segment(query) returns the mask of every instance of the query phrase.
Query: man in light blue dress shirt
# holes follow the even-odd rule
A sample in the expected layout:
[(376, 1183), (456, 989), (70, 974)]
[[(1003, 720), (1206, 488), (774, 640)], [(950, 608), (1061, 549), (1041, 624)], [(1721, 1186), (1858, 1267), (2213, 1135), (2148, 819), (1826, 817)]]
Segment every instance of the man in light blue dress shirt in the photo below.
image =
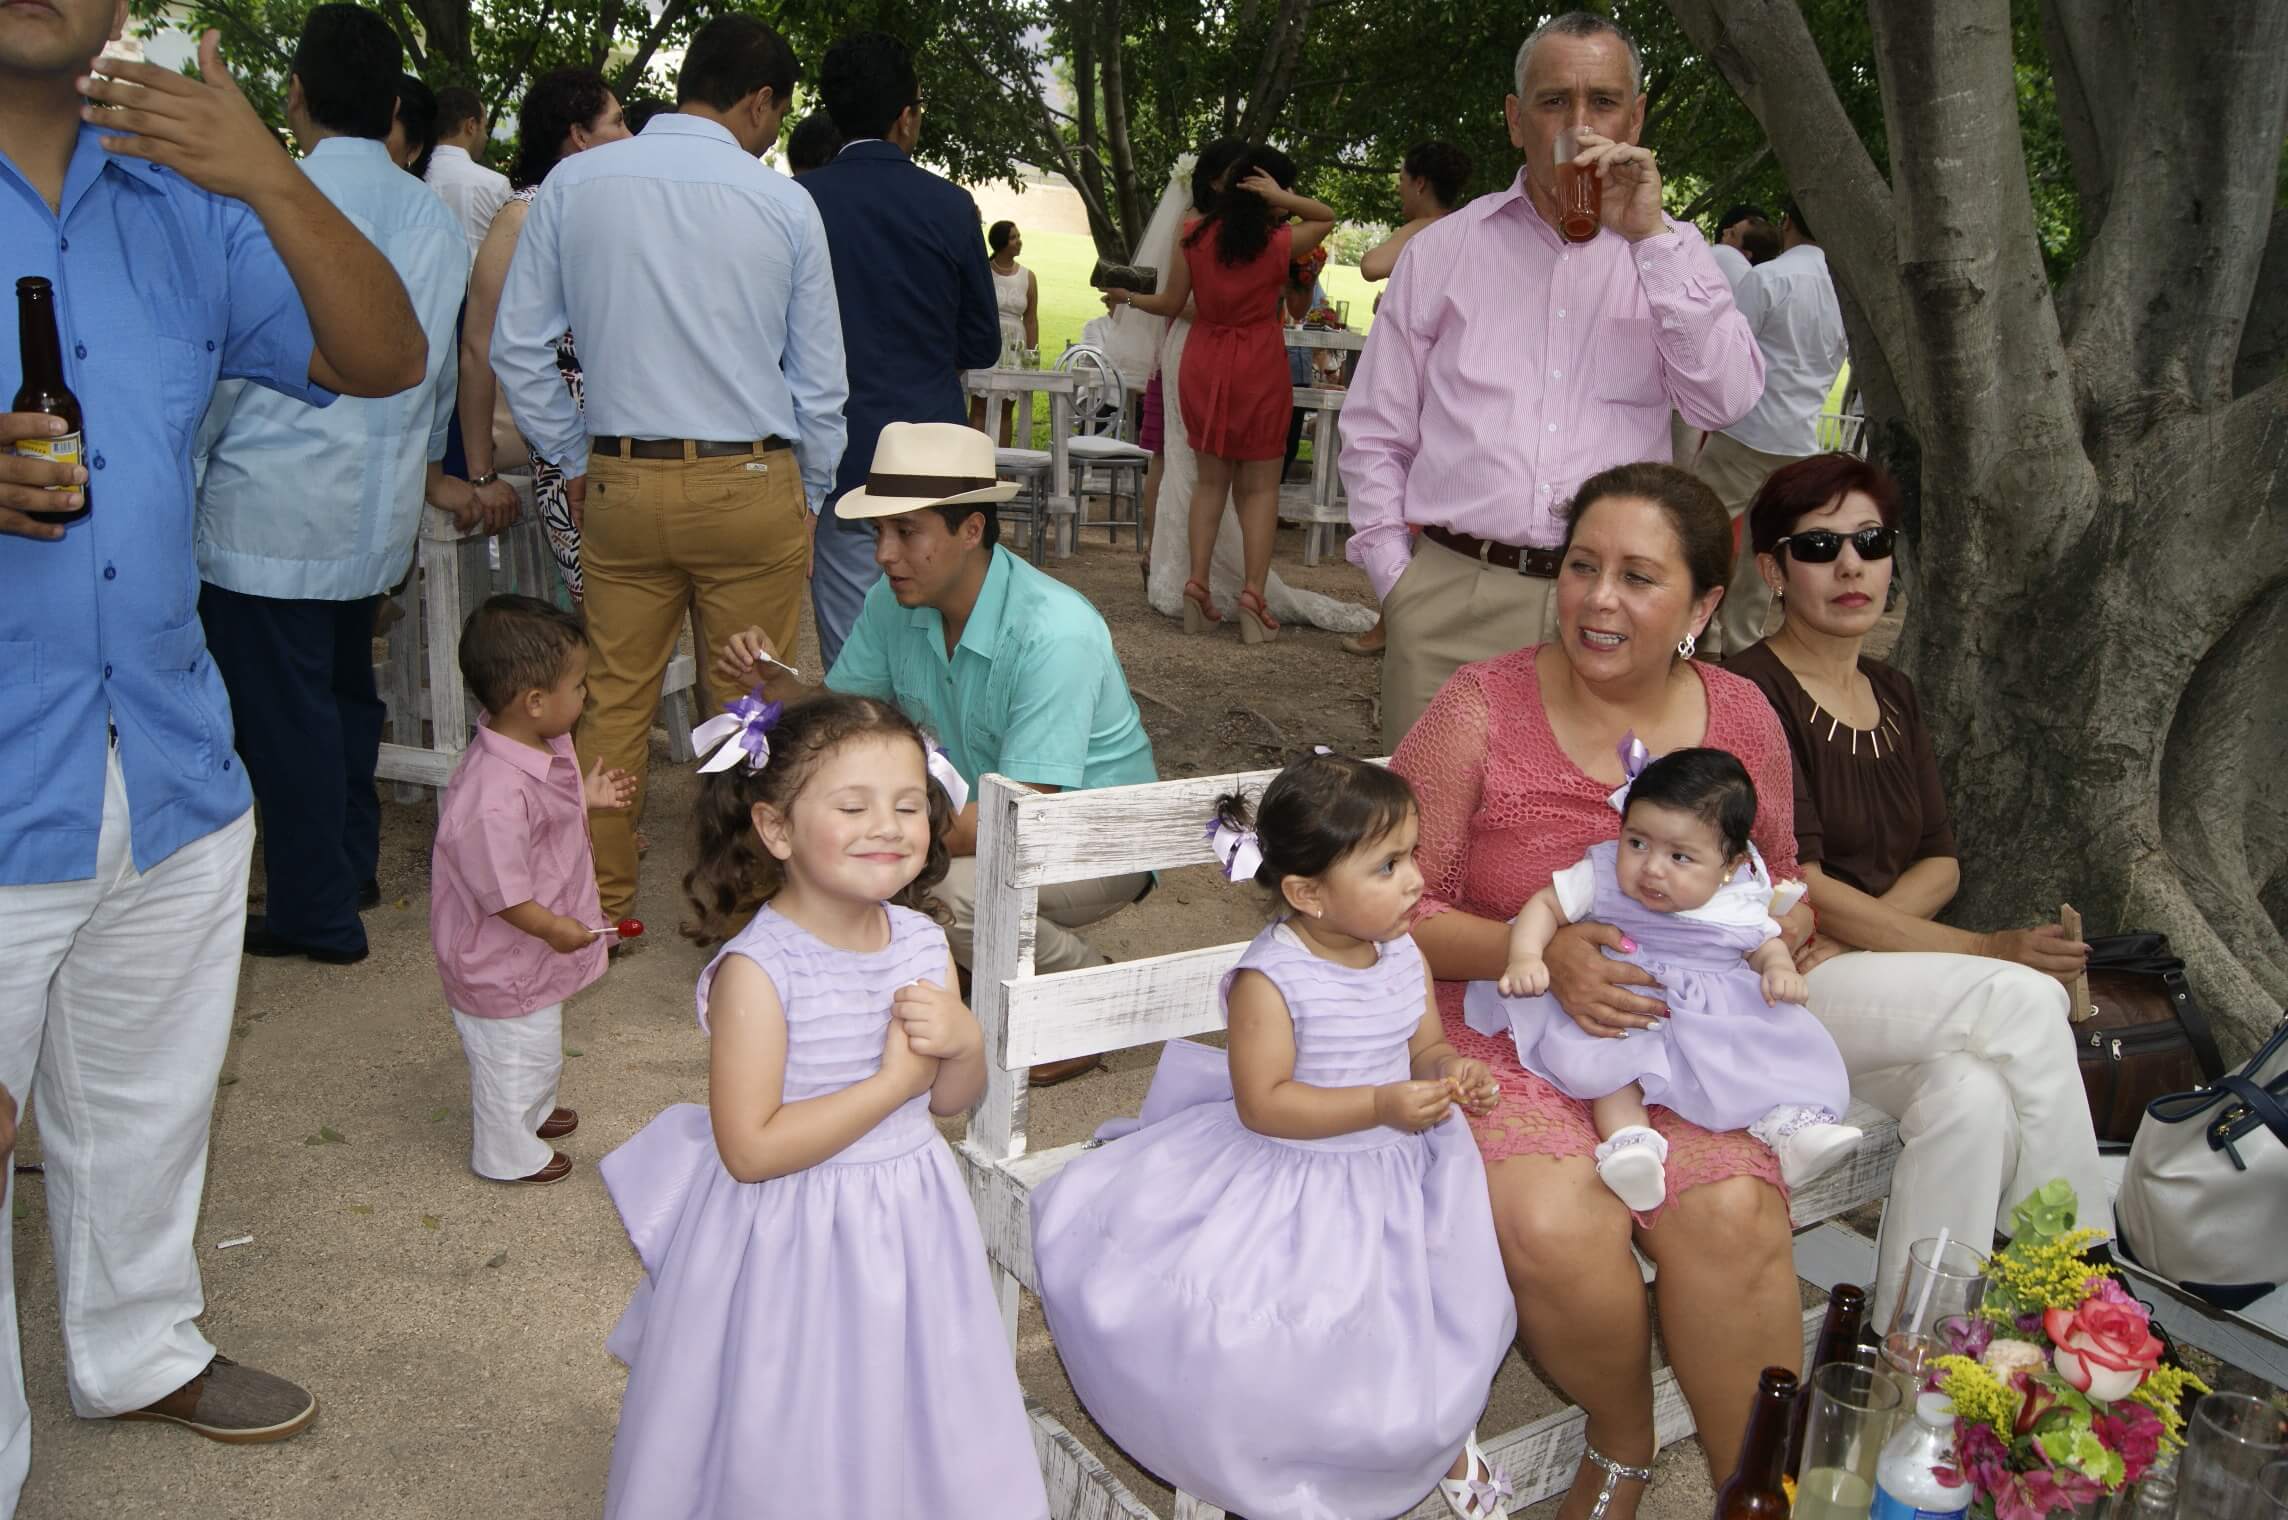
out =
[[(527, 217), (502, 294), (491, 347), (492, 365), (518, 425), (537, 453), (563, 470), (570, 507), (582, 530), (582, 569), (591, 653), (588, 708), (576, 738), (584, 761), (627, 770), (640, 782), (636, 808), (590, 815), (603, 910), (614, 919), (632, 910), (638, 879), (633, 828), (663, 676), (688, 609), (695, 609), (702, 647), (753, 624), (792, 648), (807, 580), (812, 515), (824, 502), (844, 446), (848, 385), (834, 281), (821, 220), (810, 196), (759, 161), (786, 117), (798, 68), (784, 38), (753, 17), (730, 13), (695, 34), (678, 81), (678, 113), (654, 118), (639, 136), (568, 157), (549, 174)], [(575, 407), (557, 371), (554, 343), (567, 328), (578, 336), (586, 410)]]
[(300, 954), (335, 965), (362, 960), (368, 948), (359, 910), (377, 904), (380, 815), (374, 779), (384, 714), (371, 670), (374, 617), (380, 597), (409, 572), (428, 479), (442, 502), (469, 488), (438, 470), (457, 393), (456, 317), (467, 283), (466, 237), (455, 216), (429, 188), (393, 163), (386, 149), (403, 48), (379, 13), (346, 4), (313, 10), (290, 80), (286, 111), (311, 181), (385, 253), (411, 296), (429, 348), (422, 384), (388, 399), (343, 401), (323, 409), (234, 380), (219, 385), (200, 437), (203, 462), (195, 540), (201, 575), (200, 620), (230, 696), (239, 750), (261, 809), (267, 914), (249, 917), (244, 944), (251, 955)]
[[(420, 382), (427, 350), (401, 283), (382, 257), (294, 166), (234, 86), (207, 33), (198, 80), (142, 63), (106, 61), (107, 82), (87, 77), (91, 60), (128, 19), (120, 0), (0, 7), (0, 241), (16, 275), (52, 281), (66, 380), (85, 410), (84, 464), (73, 468), (15, 455), (16, 441), (54, 437), (56, 418), (0, 415), (0, 771), (13, 780), (0, 804), (0, 913), (10, 953), (0, 959), (0, 1086), (38, 1098), (69, 1397), (78, 1416), (160, 1418), (230, 1442), (280, 1440), (307, 1425), (316, 1402), (293, 1383), (218, 1356), (194, 1323), (205, 1307), (193, 1245), (217, 1078), (231, 1032), (253, 831), (249, 789), (233, 753), (228, 703), (197, 623), (190, 443), (217, 378), (244, 378), (322, 404), (330, 392), (383, 396)], [(0, 1207), (0, 1518), (12, 1514), (29, 1466), (30, 1426), (15, 1332), (10, 1211)], [(15, 303), (0, 296), (0, 395), (18, 385)], [(60, 486), (65, 507), (84, 486), (91, 514), (67, 527), (31, 518)], [(80, 96), (131, 104), (133, 113), (83, 125)]]

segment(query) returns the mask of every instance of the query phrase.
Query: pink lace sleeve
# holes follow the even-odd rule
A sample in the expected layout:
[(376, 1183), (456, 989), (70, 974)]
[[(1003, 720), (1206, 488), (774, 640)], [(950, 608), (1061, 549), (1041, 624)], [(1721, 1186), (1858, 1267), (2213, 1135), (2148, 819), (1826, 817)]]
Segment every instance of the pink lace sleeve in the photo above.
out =
[(1462, 899), (1467, 872), (1471, 822), (1480, 805), (1489, 745), (1489, 702), (1477, 669), (1465, 666), (1446, 682), (1393, 754), (1390, 768), (1412, 783), (1419, 806), (1418, 862), (1424, 877), (1425, 893), (1416, 910), (1416, 922), (1451, 909)]

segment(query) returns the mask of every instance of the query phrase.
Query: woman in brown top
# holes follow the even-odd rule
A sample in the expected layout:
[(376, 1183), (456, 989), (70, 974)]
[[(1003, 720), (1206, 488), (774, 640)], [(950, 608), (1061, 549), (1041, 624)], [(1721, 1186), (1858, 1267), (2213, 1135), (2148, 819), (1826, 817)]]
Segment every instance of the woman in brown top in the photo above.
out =
[(2087, 948), (2053, 927), (1978, 933), (1935, 922), (1960, 883), (1956, 851), (1929, 733), (1907, 677), (1859, 652), (1886, 607), (1896, 537), (1897, 487), (1880, 468), (1841, 453), (1802, 459), (1773, 473), (1754, 500), (1749, 523), (1760, 569), (1783, 615), (1779, 630), (1725, 663), (1760, 687), (1779, 716), (1796, 763), (1795, 811), (1798, 851), (1819, 930), (1797, 957), (1811, 987), (1808, 1005), (1838, 1042), (1859, 1098), (1897, 1117), (1903, 1143), (1880, 1238), (1875, 1313), (1886, 1318), (1896, 1301), (1910, 1244), (1943, 1228), (1981, 1250), (2028, 1193), (2059, 1177), (2078, 1190), (2085, 1224), (2105, 1220), (2103, 1178), (2077, 1066), (2064, 985), (2086, 962)]

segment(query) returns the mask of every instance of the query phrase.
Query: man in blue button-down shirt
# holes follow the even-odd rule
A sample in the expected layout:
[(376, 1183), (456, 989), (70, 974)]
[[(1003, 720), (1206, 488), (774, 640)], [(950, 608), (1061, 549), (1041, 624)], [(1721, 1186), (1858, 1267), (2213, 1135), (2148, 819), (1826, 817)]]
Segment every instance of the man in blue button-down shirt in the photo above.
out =
[[(112, 84), (88, 78), (89, 63), (128, 18), (121, 0), (0, 5), (0, 242), (16, 273), (53, 281), (67, 381), (85, 409), (86, 466), (75, 471), (14, 455), (15, 441), (51, 435), (54, 418), (0, 415), (0, 775), (0, 913), (10, 952), (0, 960), (0, 1085), (37, 1098), (71, 1402), (83, 1418), (141, 1414), (235, 1441), (277, 1439), (303, 1428), (315, 1403), (291, 1383), (218, 1358), (193, 1323), (204, 1307), (193, 1244), (215, 1085), (231, 1028), (252, 836), (249, 787), (234, 757), (227, 700), (197, 624), (190, 442), (218, 376), (247, 378), (320, 403), (331, 392), (382, 396), (420, 381), (427, 349), (401, 285), (385, 260), (294, 166), (243, 100), (206, 37), (199, 81), (140, 63), (106, 62)], [(0, 1517), (12, 1512), (29, 1463), (29, 1420), (12, 1329), (0, 1333)], [(92, 515), (61, 529), (23, 516), (82, 480), (94, 483)], [(0, 300), (0, 395), (18, 385), (14, 303)], [(0, 1315), (14, 1315), (8, 1210), (0, 1207)], [(130, 107), (83, 126), (80, 95)]]
[(432, 190), (393, 163), (385, 146), (400, 77), (403, 46), (377, 12), (340, 3), (313, 9), (291, 71), (286, 112), (308, 176), (386, 255), (410, 294), (430, 348), (424, 383), (390, 399), (344, 401), (324, 409), (235, 380), (219, 385), (199, 440), (203, 463), (195, 543), (203, 583), (199, 607), (209, 646), (230, 693), (239, 752), (260, 805), (268, 913), (249, 918), (244, 943), (252, 955), (302, 954), (336, 965), (363, 959), (368, 945), (358, 911), (379, 901), (380, 808), (374, 782), (384, 715), (371, 670), (374, 615), (381, 595), (408, 573), (428, 482), (446, 499), (441, 465), (457, 390), (456, 319), (469, 274), (464, 229)]
[[(550, 172), (525, 221), (499, 303), (491, 361), (517, 424), (539, 455), (562, 469), (571, 510), (582, 529), (582, 570), (591, 652), (588, 709), (576, 738), (582, 756), (639, 779), (636, 808), (590, 816), (601, 897), (608, 918), (631, 910), (638, 880), (633, 826), (664, 672), (688, 611), (695, 610), (702, 644), (754, 623), (791, 647), (806, 586), (812, 517), (827, 497), (844, 444), (848, 380), (832, 270), (819, 213), (810, 196), (757, 159), (777, 138), (798, 72), (794, 55), (777, 32), (749, 15), (723, 14), (695, 34), (678, 80), (678, 113), (654, 118), (639, 136), (567, 157)], [(585, 395), (584, 414), (561, 381), (554, 345), (567, 328), (577, 335)]]

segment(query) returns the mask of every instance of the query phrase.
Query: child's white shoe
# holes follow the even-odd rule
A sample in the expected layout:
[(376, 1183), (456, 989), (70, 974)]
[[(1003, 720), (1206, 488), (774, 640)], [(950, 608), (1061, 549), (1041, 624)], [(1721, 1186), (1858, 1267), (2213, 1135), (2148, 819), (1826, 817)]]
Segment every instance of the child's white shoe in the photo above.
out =
[(1646, 1126), (1630, 1125), (1617, 1130), (1596, 1148), (1596, 1171), (1605, 1185), (1633, 1211), (1646, 1214), (1660, 1207), (1666, 1196), (1665, 1161), (1670, 1147), (1664, 1137)]
[(1773, 1150), (1780, 1163), (1783, 1181), (1791, 1191), (1804, 1186), (1846, 1159), (1863, 1139), (1863, 1130), (1834, 1121), (1826, 1112), (1807, 1108), (1778, 1108), (1750, 1127), (1750, 1134)]
[(1437, 1488), (1457, 1520), (1509, 1520), (1508, 1502), (1514, 1492), (1506, 1471), (1493, 1467), (1478, 1445), (1474, 1430), (1466, 1440), (1465, 1451), (1466, 1463), (1463, 1477), (1441, 1479)]

